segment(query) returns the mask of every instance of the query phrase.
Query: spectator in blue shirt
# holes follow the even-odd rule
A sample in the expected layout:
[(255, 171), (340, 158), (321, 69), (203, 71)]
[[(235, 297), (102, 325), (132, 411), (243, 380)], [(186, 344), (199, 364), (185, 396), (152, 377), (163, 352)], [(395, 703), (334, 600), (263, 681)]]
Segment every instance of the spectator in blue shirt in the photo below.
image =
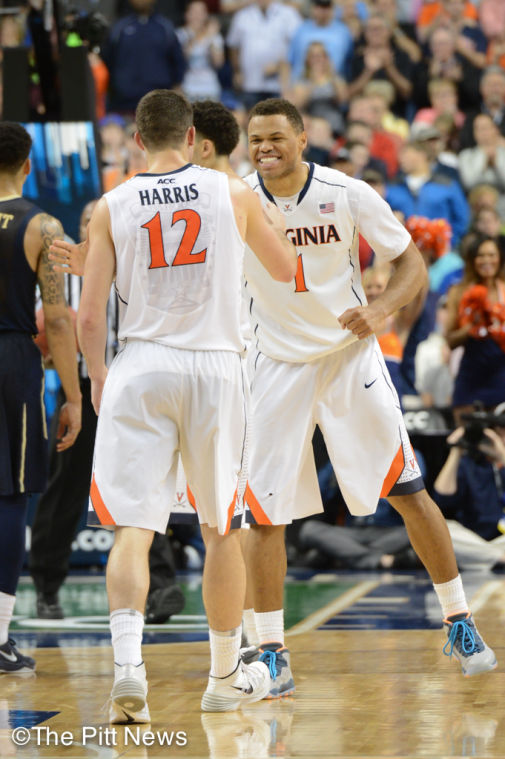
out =
[(113, 25), (102, 50), (102, 57), (110, 73), (110, 85), (108, 110), (133, 113), (140, 98), (150, 90), (160, 88), (174, 88), (181, 84), (186, 66), (183, 53), (172, 23), (165, 17), (153, 12), (155, 0), (129, 0), (133, 12)]
[(406, 218), (414, 215), (427, 217), (428, 219), (445, 218), (452, 227), (452, 246), (455, 247), (467, 230), (470, 218), (468, 204), (460, 184), (446, 176), (436, 172), (432, 173), (429, 157), (424, 142), (411, 142), (403, 146), (400, 155), (401, 172), (396, 183), (388, 186), (385, 198), (394, 211), (401, 211)]
[(305, 63), (306, 53), (310, 44), (317, 42), (323, 44), (329, 55), (335, 71), (345, 77), (349, 61), (353, 48), (353, 40), (350, 32), (346, 25), (335, 18), (335, 11), (332, 0), (312, 0), (311, 7), (311, 18), (304, 21), (298, 28), (290, 44), (288, 59), (292, 69), (292, 79), (296, 80), (302, 77)]

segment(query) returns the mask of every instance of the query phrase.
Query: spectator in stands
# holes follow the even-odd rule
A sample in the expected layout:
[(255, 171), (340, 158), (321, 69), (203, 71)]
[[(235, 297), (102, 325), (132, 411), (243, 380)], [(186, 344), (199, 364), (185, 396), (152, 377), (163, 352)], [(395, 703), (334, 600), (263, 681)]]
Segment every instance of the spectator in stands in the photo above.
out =
[(429, 125), (433, 125), (437, 117), (441, 115), (446, 115), (450, 116), (455, 126), (459, 129), (462, 127), (465, 121), (465, 114), (459, 109), (458, 102), (458, 92), (455, 84), (452, 80), (437, 78), (429, 80), (427, 87), (430, 107), (419, 109), (415, 115), (413, 123), (421, 123)]
[(504, 515), (505, 473), (505, 425), (505, 416), (497, 415), (497, 424), (489, 425), (483, 432), (481, 441), (469, 448), (465, 435), (464, 427), (460, 427), (450, 434), (447, 441), (451, 448), (447, 459), (434, 483), (434, 499), (448, 519), (448, 524), (460, 568), (483, 567), (490, 569), (498, 565), (497, 569), (503, 570), (505, 558), (505, 538), (498, 526)]
[[(434, 124), (431, 126), (422, 122), (415, 122), (411, 125), (410, 140), (414, 142), (422, 143), (425, 147), (431, 169), (431, 172), (448, 176), (451, 180), (459, 182), (458, 159), (457, 155), (450, 151), (446, 150), (447, 137), (443, 135), (438, 126)], [(437, 118), (437, 124), (441, 122)]]
[(149, 91), (158, 88), (177, 88), (182, 82), (186, 66), (183, 53), (173, 26), (169, 20), (161, 15), (153, 12), (155, 0), (129, 0), (133, 12), (113, 25), (103, 46), (101, 54), (110, 74), (109, 110), (113, 110), (123, 113), (133, 113), (140, 98)]
[(364, 95), (368, 98), (372, 108), (376, 114), (376, 123), (380, 125), (383, 130), (396, 138), (398, 146), (409, 136), (409, 125), (408, 121), (395, 115), (390, 109), (395, 99), (395, 93), (393, 85), (390, 81), (377, 79), (372, 81), (367, 84), (364, 90)]
[(409, 142), (401, 149), (400, 156), (401, 172), (396, 183), (389, 185), (386, 198), (392, 208), (403, 212), (406, 218), (414, 215), (427, 217), (428, 219), (445, 218), (452, 227), (452, 242), (453, 248), (466, 232), (469, 224), (469, 208), (460, 184), (437, 172), (433, 173), (430, 164), (429, 155), (424, 142)]
[(475, 216), (481, 208), (491, 208), (496, 209), (498, 204), (499, 194), (496, 188), (493, 186), (482, 183), (475, 186), (468, 194), (468, 200), (472, 215)]
[(363, 25), (368, 17), (369, 11), (367, 4), (361, 0), (335, 0), (334, 6), (335, 8), (335, 18), (343, 23), (348, 29), (354, 42), (358, 41), (362, 37)]
[[(355, 122), (360, 122), (366, 124), (372, 132), (368, 143), (371, 156), (384, 162), (387, 168), (387, 173), (390, 178), (394, 177), (398, 170), (398, 153), (399, 141), (395, 136), (385, 131), (382, 127), (380, 113), (378, 112), (373, 100), (366, 96), (362, 95), (354, 97), (350, 102), (348, 113), (348, 124)], [(359, 138), (354, 137), (353, 139), (360, 141)]]
[(188, 66), (182, 83), (182, 88), (186, 96), (192, 101), (206, 99), (220, 100), (221, 87), (217, 72), (224, 65), (224, 43), (217, 20), (209, 16), (206, 4), (203, 0), (191, 0), (186, 9), (185, 18), (185, 25), (176, 32), (181, 44)]
[(460, 144), (462, 149), (475, 145), (475, 141), (473, 129), (473, 121), (478, 113), (486, 113), (491, 116), (494, 122), (497, 126), (501, 134), (505, 136), (505, 70), (497, 66), (490, 66), (484, 72), (480, 81), (480, 94), (482, 99), (474, 110), (468, 114), (460, 136)]
[(457, 50), (457, 37), (453, 31), (440, 26), (431, 33), (429, 39), (429, 52), (424, 61), (418, 66), (414, 84), (413, 99), (418, 109), (427, 106), (429, 102), (428, 93), (428, 82), (435, 78), (442, 78), (453, 82), (457, 89), (459, 105), (462, 111), (478, 108), (480, 100), (479, 91), (479, 83), (481, 71)]
[(505, 259), (505, 250), (502, 239), (475, 237), (467, 248), (464, 274), (462, 282), (448, 290), (448, 309), (447, 340), (451, 349), (464, 345), (464, 351), (455, 381), (453, 405), (456, 422), (460, 423), (461, 414), (471, 409), (474, 402), (479, 401), (487, 407), (492, 408), (505, 401), (505, 343), (503, 338), (505, 327), (505, 281), (503, 270)]
[(494, 208), (483, 207), (478, 210), (473, 220), (470, 231), (487, 237), (498, 238), (503, 229), (501, 218), (497, 210)]
[(416, 349), (415, 362), (416, 388), (421, 398), (423, 406), (444, 409), (451, 407), (454, 384), (454, 380), (450, 366), (451, 352), (445, 336), (447, 317), (447, 296), (442, 296), (438, 301), (436, 306), (435, 327), (425, 340), (421, 341)]
[(456, 48), (459, 54), (473, 65), (480, 69), (486, 65), (487, 39), (480, 27), (478, 20), (465, 17), (464, 12), (465, 4), (465, 0), (442, 0), (444, 15), (440, 18), (439, 25), (452, 31), (456, 40)]
[(505, 69), (505, 4), (500, 0), (481, 0), (479, 7), (479, 17), (481, 27), (489, 42), (487, 52), (487, 64), (500, 66)]
[(332, 62), (324, 45), (319, 42), (313, 42), (307, 47), (304, 70), (301, 76), (289, 89), (285, 96), (301, 110), (315, 117), (325, 118), (329, 122), (334, 135), (341, 135), (344, 131), (344, 121), (341, 111), (341, 106), (347, 102), (347, 85), (345, 81), (335, 70)]
[[(425, 2), (421, 9), (417, 19), (417, 25), (418, 37), (421, 42), (426, 42), (434, 30), (446, 24), (450, 17), (448, 11), (449, 2), (442, 0), (436, 0), (433, 2)], [(466, 19), (477, 21), (478, 17), (478, 13), (476, 7), (470, 0), (466, 0), (461, 6), (461, 15)]]
[[(385, 161), (373, 156), (371, 152), (373, 141), (373, 130), (366, 123), (359, 121), (351, 121), (348, 125), (346, 131), (346, 140), (345, 145), (348, 155), (354, 168), (348, 173), (353, 176), (357, 175), (361, 178), (361, 173), (366, 169), (372, 169), (381, 174), (383, 183), (385, 181), (387, 173), (387, 167)], [(351, 154), (355, 145), (362, 146), (366, 149), (368, 156), (368, 161), (363, 160), (363, 151), (358, 151), (358, 155), (353, 157)], [(358, 158), (358, 165), (353, 162)], [(356, 170), (361, 166), (361, 172)]]
[(413, 64), (420, 62), (422, 55), (421, 49), (413, 37), (408, 35), (405, 31), (400, 22), (398, 3), (397, 0), (373, 0), (373, 9), (387, 19), (389, 24), (395, 45), (407, 55)]
[(352, 61), (350, 76), (349, 93), (351, 98), (362, 93), (367, 84), (373, 79), (386, 79), (393, 84), (395, 92), (395, 101), (391, 109), (398, 115), (403, 116), (405, 112), (405, 106), (412, 92), (412, 78), (413, 66), (410, 58), (405, 52), (396, 46), (387, 19), (377, 12), (372, 12), (364, 27), (364, 44), (358, 47)]
[(467, 148), (461, 151), (459, 155), (459, 170), (462, 184), (466, 191), (483, 182), (494, 186), (502, 196), (505, 192), (505, 138), (501, 135), (497, 126), (489, 114), (482, 113), (475, 117), (473, 124), (474, 137), (476, 142), (475, 147)]
[(335, 73), (343, 77), (347, 75), (349, 62), (353, 49), (353, 42), (351, 34), (346, 25), (335, 18), (335, 11), (332, 0), (312, 0), (310, 7), (310, 18), (302, 22), (296, 31), (291, 42), (289, 50), (289, 62), (291, 66), (291, 77), (294, 82), (303, 77), (307, 62), (307, 54), (309, 46), (316, 42), (323, 45), (331, 61)]
[(278, 97), (287, 84), (289, 66), (287, 62), (289, 45), (302, 20), (296, 10), (276, 0), (258, 0), (236, 13), (232, 20), (227, 40), (230, 51), (235, 89), (241, 94), (245, 106), (248, 110), (259, 100), (271, 97)]

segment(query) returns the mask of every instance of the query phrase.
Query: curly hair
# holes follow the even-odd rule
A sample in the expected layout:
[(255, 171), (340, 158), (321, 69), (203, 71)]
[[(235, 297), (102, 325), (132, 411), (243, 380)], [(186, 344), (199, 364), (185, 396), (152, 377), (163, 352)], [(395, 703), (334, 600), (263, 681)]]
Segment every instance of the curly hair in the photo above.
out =
[(0, 172), (15, 173), (19, 170), (29, 156), (32, 144), (32, 138), (24, 127), (15, 122), (5, 121), (0, 121)]
[(219, 102), (208, 100), (203, 101), (198, 101), (193, 104), (193, 121), (197, 134), (210, 141), (214, 144), (217, 156), (229, 156), (238, 144), (240, 137), (240, 128), (232, 112)]

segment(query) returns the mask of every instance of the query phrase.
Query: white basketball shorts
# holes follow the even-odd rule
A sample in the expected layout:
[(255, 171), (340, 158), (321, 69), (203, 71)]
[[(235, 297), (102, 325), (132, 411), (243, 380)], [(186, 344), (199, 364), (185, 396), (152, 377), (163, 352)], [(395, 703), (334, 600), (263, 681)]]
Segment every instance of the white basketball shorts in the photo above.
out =
[(252, 386), (251, 411), (253, 426), (249, 456), (249, 483), (246, 490), (247, 521), (260, 524), (282, 524), (323, 511), (311, 443), (316, 423), (320, 427), (342, 493), (351, 514), (366, 515), (374, 513), (379, 497), (412, 493), (423, 489), (424, 485), (405, 427), (397, 394), (393, 386), (376, 338), (372, 336), (311, 363), (289, 363), (273, 360), (259, 353)]
[(241, 512), (237, 498), (237, 487), (241, 471), (247, 414), (246, 391), (240, 354), (227, 351), (197, 351), (176, 349), (149, 341), (129, 341), (111, 365), (104, 388), (97, 428), (90, 505), (96, 520), (103, 525), (130, 526), (165, 532), (176, 492), (176, 478), (179, 453), (194, 495), (200, 522), (216, 528), (224, 535), (232, 526), (240, 526)]

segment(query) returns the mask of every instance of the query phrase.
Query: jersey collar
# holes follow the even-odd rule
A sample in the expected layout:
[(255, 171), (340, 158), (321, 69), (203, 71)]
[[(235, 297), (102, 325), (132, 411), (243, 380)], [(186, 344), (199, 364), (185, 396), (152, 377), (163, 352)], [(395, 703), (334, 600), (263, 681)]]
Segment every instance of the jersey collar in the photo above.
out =
[[(305, 183), (303, 187), (299, 193), (297, 201), (298, 206), (307, 193), (313, 177), (315, 165), (311, 162), (308, 162), (309, 170), (307, 178)], [(259, 182), (263, 192), (269, 201), (275, 204), (275, 199), (267, 189), (261, 176), (258, 171), (257, 173)]]
[(192, 166), (194, 164), (188, 163), (177, 169), (168, 172), (154, 173), (143, 172), (136, 175), (138, 177), (148, 177), (163, 176), (178, 173), (183, 171)]

